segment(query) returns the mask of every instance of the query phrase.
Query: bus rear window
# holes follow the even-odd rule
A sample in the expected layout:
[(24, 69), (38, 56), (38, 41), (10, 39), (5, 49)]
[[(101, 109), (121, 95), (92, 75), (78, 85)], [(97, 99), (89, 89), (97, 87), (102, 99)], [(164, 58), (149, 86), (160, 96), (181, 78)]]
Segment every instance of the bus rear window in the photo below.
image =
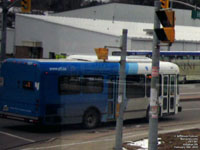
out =
[(63, 76), (59, 77), (59, 94), (63, 95), (66, 94), (79, 94), (81, 90), (80, 81), (80, 77), (78, 76)]
[(33, 90), (34, 89), (33, 84), (33, 82), (31, 81), (23, 81), (22, 86), (24, 89)]

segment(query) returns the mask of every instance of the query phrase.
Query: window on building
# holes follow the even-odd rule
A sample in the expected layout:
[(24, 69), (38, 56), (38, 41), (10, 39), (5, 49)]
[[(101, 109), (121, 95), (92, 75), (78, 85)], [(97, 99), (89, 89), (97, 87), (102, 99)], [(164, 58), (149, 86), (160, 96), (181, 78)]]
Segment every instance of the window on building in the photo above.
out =
[(42, 48), (38, 47), (30, 47), (29, 52), (29, 57), (32, 58), (42, 58)]
[(54, 52), (49, 52), (49, 58), (51, 59), (55, 59), (56, 57)]

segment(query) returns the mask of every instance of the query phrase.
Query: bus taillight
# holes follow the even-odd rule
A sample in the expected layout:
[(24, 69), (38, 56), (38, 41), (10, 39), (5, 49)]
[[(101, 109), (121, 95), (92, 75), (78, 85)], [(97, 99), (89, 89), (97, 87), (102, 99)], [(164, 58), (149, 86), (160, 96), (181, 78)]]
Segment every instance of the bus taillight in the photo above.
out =
[(147, 79), (151, 79), (153, 77), (151, 75), (147, 75), (146, 77)]

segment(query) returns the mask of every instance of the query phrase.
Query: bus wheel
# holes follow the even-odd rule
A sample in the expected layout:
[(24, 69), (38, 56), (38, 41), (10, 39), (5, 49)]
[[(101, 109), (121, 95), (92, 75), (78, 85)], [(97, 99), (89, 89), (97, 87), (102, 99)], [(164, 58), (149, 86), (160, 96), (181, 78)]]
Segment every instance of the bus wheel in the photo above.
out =
[(89, 110), (85, 112), (83, 119), (83, 124), (85, 128), (90, 129), (95, 128), (100, 122), (100, 116), (98, 112), (94, 109), (89, 109)]

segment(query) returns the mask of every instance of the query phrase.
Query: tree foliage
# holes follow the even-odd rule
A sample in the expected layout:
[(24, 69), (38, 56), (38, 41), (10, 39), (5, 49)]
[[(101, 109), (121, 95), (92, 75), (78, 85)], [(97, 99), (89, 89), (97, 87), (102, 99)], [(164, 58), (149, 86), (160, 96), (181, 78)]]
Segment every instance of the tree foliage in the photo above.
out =
[[(99, 5), (103, 4), (105, 2), (102, 0), (32, 0), (32, 10), (37, 10), (46, 11), (46, 10), (50, 11), (59, 12), (76, 9), (83, 7), (88, 7), (92, 6)], [(129, 4), (144, 5), (149, 6), (153, 6), (155, 0), (110, 0), (110, 3), (113, 2)], [(189, 4), (195, 5), (199, 7), (200, 7), (200, 0), (178, 0), (185, 2)], [(177, 3), (173, 3), (173, 8), (188, 9), (193, 9), (191, 8)], [(20, 7), (20, 0), (16, 5)], [(0, 6), (2, 1), (3, 0), (0, 0)]]
[(69, 10), (76, 9), (81, 7), (81, 2), (82, 4), (83, 0), (41, 0), (43, 1), (39, 0), (32, 0), (32, 7), (33, 9), (42, 10), (46, 10), (58, 12)]

